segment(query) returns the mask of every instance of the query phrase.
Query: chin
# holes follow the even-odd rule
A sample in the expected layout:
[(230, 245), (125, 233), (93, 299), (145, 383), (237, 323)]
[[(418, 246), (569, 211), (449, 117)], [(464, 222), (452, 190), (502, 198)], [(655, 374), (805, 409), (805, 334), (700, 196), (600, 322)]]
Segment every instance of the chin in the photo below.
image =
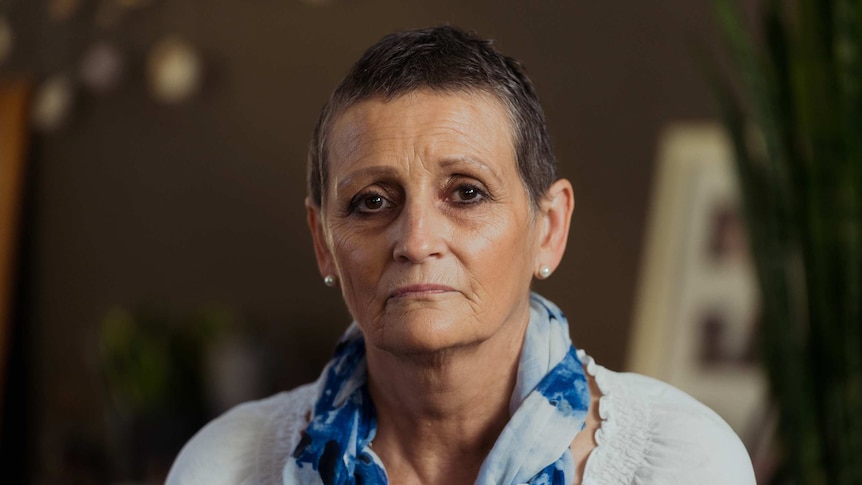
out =
[(406, 312), (399, 312), (393, 315), (386, 315), (377, 322), (369, 332), (363, 329), (368, 344), (380, 350), (397, 355), (414, 355), (435, 354), (477, 344), (489, 337), (484, 335), (474, 318), (452, 310), (430, 309), (416, 309)]

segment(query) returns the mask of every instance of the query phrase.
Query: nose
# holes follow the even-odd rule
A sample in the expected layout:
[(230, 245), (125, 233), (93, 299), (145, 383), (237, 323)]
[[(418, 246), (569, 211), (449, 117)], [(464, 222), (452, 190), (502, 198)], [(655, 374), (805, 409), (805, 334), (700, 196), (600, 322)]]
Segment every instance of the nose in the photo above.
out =
[(440, 257), (445, 249), (445, 235), (446, 231), (445, 216), (431, 203), (415, 200), (405, 205), (391, 229), (393, 231), (394, 245), (393, 256), (396, 261), (402, 262), (421, 263), (431, 258)]

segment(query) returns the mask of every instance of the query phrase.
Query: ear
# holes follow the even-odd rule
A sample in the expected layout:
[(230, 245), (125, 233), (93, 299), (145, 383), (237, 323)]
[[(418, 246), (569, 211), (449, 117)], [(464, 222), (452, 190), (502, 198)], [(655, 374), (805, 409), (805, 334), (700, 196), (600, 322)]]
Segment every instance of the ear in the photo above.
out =
[(571, 219), (575, 203), (572, 185), (567, 179), (558, 179), (549, 189), (540, 206), (540, 238), (538, 242), (537, 260), (535, 264), (536, 271), (541, 266), (548, 266), (552, 272), (558, 267), (566, 248)]
[(320, 273), (322, 278), (329, 275), (338, 277), (332, 255), (328, 245), (322, 217), (321, 208), (316, 205), (308, 196), (305, 200), (307, 212), (307, 222), (313, 239), (315, 255)]

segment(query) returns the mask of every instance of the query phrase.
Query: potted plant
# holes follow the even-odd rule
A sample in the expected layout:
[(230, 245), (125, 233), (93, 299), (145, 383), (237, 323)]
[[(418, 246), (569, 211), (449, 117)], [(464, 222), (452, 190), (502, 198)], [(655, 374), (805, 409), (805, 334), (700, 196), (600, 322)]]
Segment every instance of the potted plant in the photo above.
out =
[(778, 440), (782, 463), (778, 479), (793, 483), (862, 483), (862, 2), (855, 0), (765, 0), (758, 15), (758, 36), (745, 23), (736, 3), (730, 0), (715, 0), (715, 12), (729, 50), (735, 79), (712, 75), (734, 149), (743, 196), (748, 230), (762, 294), (761, 355), (778, 412)]

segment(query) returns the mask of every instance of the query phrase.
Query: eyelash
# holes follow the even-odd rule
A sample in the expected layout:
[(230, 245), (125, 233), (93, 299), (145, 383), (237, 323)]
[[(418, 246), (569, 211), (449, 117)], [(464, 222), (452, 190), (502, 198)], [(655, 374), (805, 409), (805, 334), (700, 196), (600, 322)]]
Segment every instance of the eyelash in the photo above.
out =
[[(350, 201), (347, 212), (350, 214), (356, 214), (362, 216), (370, 216), (378, 213), (390, 208), (395, 205), (385, 196), (377, 191), (371, 191), (358, 194)], [(378, 197), (388, 206), (377, 210), (368, 211), (360, 209), (360, 205), (367, 201), (369, 198)]]
[[(465, 183), (461, 183), (454, 187), (454, 190), (450, 191), (450, 194), (456, 194), (465, 190), (473, 190), (476, 194), (476, 198), (467, 200), (457, 201), (451, 201), (454, 203), (463, 206), (467, 206), (487, 202), (490, 198), (488, 193), (477, 184)], [(446, 199), (451, 200), (451, 196)]]

